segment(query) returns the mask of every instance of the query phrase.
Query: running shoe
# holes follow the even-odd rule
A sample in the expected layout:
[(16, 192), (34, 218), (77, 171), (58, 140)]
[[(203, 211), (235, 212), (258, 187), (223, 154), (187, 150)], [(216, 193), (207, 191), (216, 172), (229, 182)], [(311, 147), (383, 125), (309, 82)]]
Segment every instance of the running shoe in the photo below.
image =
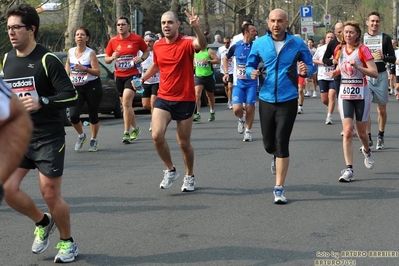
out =
[(365, 157), (364, 161), (365, 167), (369, 169), (373, 169), (374, 167), (374, 160), (373, 158), (371, 149), (369, 147), (369, 151), (367, 152), (365, 151), (363, 147), (362, 148), (362, 152)]
[(273, 191), (274, 199), (274, 203), (277, 204), (286, 204), (287, 202), (287, 200), (285, 196), (284, 195), (284, 188), (281, 186), (275, 186)]
[(175, 167), (173, 170), (163, 170), (164, 174), (164, 177), (160, 184), (160, 188), (162, 189), (166, 189), (170, 188), (173, 184), (173, 183), (179, 176), (179, 174)]
[(57, 263), (66, 263), (74, 261), (75, 259), (78, 255), (79, 251), (76, 242), (64, 241), (60, 241), (55, 248), (59, 250), (59, 251), (55, 257), (54, 262)]
[(85, 135), (81, 138), (82, 137), (78, 137), (78, 139), (75, 145), (75, 151), (81, 151), (83, 148), (83, 144), (86, 142), (87, 138), (85, 133), (82, 133)]
[(310, 97), (311, 96), (309, 92), (306, 92), (304, 95), (304, 97)]
[(141, 129), (139, 127), (135, 127), (137, 128), (133, 129), (131, 134), (130, 135), (130, 140), (135, 141), (133, 140), (137, 140), (137, 138), (141, 133)]
[(233, 106), (231, 102), (228, 102), (227, 105), (227, 109), (231, 110), (232, 108), (233, 110)]
[(385, 148), (384, 142), (384, 138), (382, 136), (378, 136), (377, 141), (376, 149), (379, 150), (384, 150)]
[(98, 140), (92, 139), (91, 138), (89, 146), (89, 150), (87, 151), (91, 152), (95, 152), (98, 151)]
[(276, 158), (277, 157), (273, 156), (271, 161), (271, 165), (270, 170), (271, 168), (271, 172), (274, 176), (276, 173)]
[(49, 224), (46, 226), (36, 226), (34, 233), (35, 237), (32, 247), (32, 252), (36, 254), (43, 253), (48, 247), (50, 242), (49, 237), (50, 234), (55, 230), (56, 226), (54, 219), (53, 219), (49, 213), (45, 213), (49, 220)]
[(149, 131), (151, 132), (152, 130), (152, 125), (150, 121)]
[(130, 136), (129, 132), (127, 131), (125, 131), (123, 136), (122, 143), (126, 144), (130, 144), (131, 143)]
[(302, 106), (298, 106), (298, 110), (297, 113), (299, 114), (303, 114), (304, 113), (303, 108)]
[(244, 135), (243, 140), (245, 142), (251, 142), (252, 140), (251, 132), (246, 131)]
[(215, 119), (215, 112), (210, 112), (209, 116), (208, 121), (214, 121)]
[(333, 124), (330, 116), (327, 116), (325, 122), (326, 125), (332, 125)]
[(239, 134), (243, 134), (245, 129), (245, 121), (239, 120), (238, 121), (238, 125), (237, 129)]
[(396, 100), (399, 100), (399, 93), (397, 93), (396, 96)]
[(315, 98), (317, 98), (318, 97), (316, 92), (313, 92), (313, 93), (312, 97)]
[(353, 169), (348, 168), (341, 171), (341, 176), (339, 177), (339, 181), (342, 182), (350, 182), (355, 180), (354, 175)]
[(196, 181), (195, 183), (195, 179), (194, 175), (188, 176), (190, 175), (186, 175), (184, 178), (182, 188), (181, 186), (181, 191), (184, 192), (189, 192), (194, 191), (195, 188), (194, 188)]
[(198, 113), (194, 114), (194, 116), (193, 121), (196, 122), (200, 122), (201, 121), (201, 117), (200, 113)]
[(342, 130), (340, 134), (340, 136), (343, 136), (344, 135), (344, 131)]

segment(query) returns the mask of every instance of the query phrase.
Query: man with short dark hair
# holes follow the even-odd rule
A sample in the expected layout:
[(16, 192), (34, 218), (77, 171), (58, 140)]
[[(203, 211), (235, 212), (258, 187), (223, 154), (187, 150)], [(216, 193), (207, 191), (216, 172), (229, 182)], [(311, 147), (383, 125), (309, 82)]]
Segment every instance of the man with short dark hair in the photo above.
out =
[[(5, 57), (4, 70), (4, 80), (10, 84), (14, 93), (18, 95), (25, 108), (30, 114), (34, 127), (33, 134), (28, 150), (19, 166), (4, 184), (5, 193), (5, 200), (10, 207), (27, 216), (36, 223), (35, 238), (32, 247), (32, 252), (36, 254), (45, 252), (49, 245), (49, 235), (58, 227), (60, 235), (60, 241), (56, 248), (60, 250), (53, 261), (60, 263), (72, 262), (78, 254), (78, 247), (71, 235), (70, 216), (69, 207), (61, 195), (61, 184), (64, 167), (65, 147), (65, 131), (62, 113), (66, 107), (75, 106), (78, 95), (60, 60), (45, 47), (36, 43), (39, 28), (40, 20), (35, 8), (25, 4), (10, 7), (6, 14), (8, 35), (13, 48)], [(40, 191), (46, 204), (49, 209), (49, 213), (43, 213), (29, 196), (20, 189), (21, 182), (29, 171), (38, 167)]]
[[(258, 80), (253, 80), (246, 77), (245, 66), (247, 62), (248, 54), (249, 54), (257, 33), (255, 26), (250, 23), (245, 23), (242, 28), (243, 39), (232, 45), (223, 60), (224, 72), (223, 81), (227, 82), (229, 78), (228, 69), (228, 61), (234, 57), (233, 83), (234, 85), (232, 95), (233, 112), (238, 119), (238, 123), (237, 130), (239, 134), (244, 134), (243, 142), (252, 142), (252, 127), (255, 115), (255, 108)], [(244, 110), (243, 103), (245, 103), (245, 113)]]
[[(391, 38), (389, 35), (379, 31), (380, 21), (380, 15), (377, 11), (373, 11), (368, 16), (366, 23), (368, 30), (364, 35), (363, 43), (368, 46), (371, 51), (379, 73), (377, 78), (367, 77), (368, 82), (373, 95), (372, 102), (377, 103), (378, 121), (378, 132), (376, 148), (377, 150), (381, 150), (385, 149), (384, 137), (386, 121), (387, 121), (387, 115), (386, 106), (389, 100), (388, 85), (388, 75), (386, 69), (386, 64), (388, 63), (395, 64), (395, 52), (393, 48)], [(369, 146), (373, 147), (373, 143), (371, 135), (371, 115), (368, 122), (367, 131), (370, 143)]]
[[(231, 42), (231, 46), (232, 46), (237, 42), (243, 39), (243, 34), (241, 31), (240, 33), (234, 36), (233, 37)], [(248, 18), (244, 18), (246, 19), (243, 19), (243, 21), (241, 25), (241, 27), (244, 25), (250, 23), (248, 24), (253, 24), (252, 20)]]
[[(123, 108), (124, 131), (122, 139), (122, 143), (129, 144), (136, 140), (141, 133), (141, 129), (137, 125), (134, 110), (132, 104), (133, 99), (136, 94), (136, 92), (131, 83), (134, 75), (139, 78), (141, 70), (138, 68), (142, 62), (146, 60), (149, 55), (149, 49), (141, 36), (130, 32), (130, 22), (128, 18), (124, 16), (118, 18), (116, 26), (117, 26), (118, 34), (112, 38), (109, 41), (105, 51), (105, 62), (109, 64), (115, 61), (115, 79), (116, 85)], [(139, 51), (143, 52), (142, 56), (138, 56)], [(130, 126), (132, 130), (130, 133)]]

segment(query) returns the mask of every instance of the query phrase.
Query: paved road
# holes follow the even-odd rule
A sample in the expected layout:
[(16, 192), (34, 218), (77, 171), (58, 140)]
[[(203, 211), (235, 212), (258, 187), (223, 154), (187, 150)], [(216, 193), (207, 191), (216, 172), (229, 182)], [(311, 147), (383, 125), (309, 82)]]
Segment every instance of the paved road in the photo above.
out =
[[(345, 166), (342, 153), (341, 126), (336, 113), (333, 118), (336, 123), (330, 126), (324, 125), (325, 108), (319, 99), (305, 99), (304, 114), (298, 115), (291, 141), (291, 164), (285, 187), (289, 205), (273, 205), (272, 188), (275, 180), (270, 171), (270, 156), (265, 153), (262, 146), (258, 116), (253, 129), (253, 143), (244, 143), (236, 130), (236, 119), (223, 102), (217, 104), (216, 122), (195, 123), (192, 138), (195, 154), (196, 191), (192, 193), (180, 193), (181, 178), (168, 190), (159, 190), (163, 166), (152, 145), (148, 128), (149, 114), (139, 114), (137, 118), (143, 129), (142, 136), (132, 145), (121, 144), (122, 119), (103, 119), (100, 134), (100, 150), (96, 153), (72, 151), (76, 137), (72, 128), (67, 128), (67, 147), (63, 194), (71, 209), (73, 235), (79, 244), (80, 253), (74, 265), (279, 265), (287, 266), (314, 265), (336, 258), (342, 263), (372, 266), (377, 265), (398, 266), (399, 174), (397, 160), (399, 145), (399, 103), (392, 99), (388, 106), (389, 115), (385, 138), (387, 150), (374, 152), (375, 168), (370, 171), (363, 166), (363, 154), (355, 152), (354, 166), (356, 181), (351, 183), (338, 183), (340, 172)], [(34, 224), (25, 217), (18, 214), (3, 203), (0, 209), (0, 236), (1, 246), (0, 265), (52, 265), (58, 233), (52, 234), (50, 248), (44, 254), (36, 255), (30, 252), (33, 236)], [(46, 210), (37, 186), (37, 174), (32, 171), (23, 183), (23, 189), (31, 195), (40, 208)], [(175, 136), (175, 123), (171, 122), (167, 135), (176, 167), (184, 175), (184, 167)], [(373, 251), (394, 251), (394, 253), (373, 253)], [(373, 127), (374, 138), (377, 131), (376, 121)], [(374, 105), (372, 119), (377, 120)], [(391, 259), (371, 256), (395, 256)], [(205, 108), (201, 115), (206, 118)], [(356, 139), (355, 147), (361, 143)]]

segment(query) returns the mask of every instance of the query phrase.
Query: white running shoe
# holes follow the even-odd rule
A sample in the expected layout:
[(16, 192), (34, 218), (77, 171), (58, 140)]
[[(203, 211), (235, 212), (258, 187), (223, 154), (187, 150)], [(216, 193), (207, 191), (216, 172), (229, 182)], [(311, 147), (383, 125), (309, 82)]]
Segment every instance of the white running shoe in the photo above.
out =
[(309, 92), (306, 92), (304, 95), (304, 97), (310, 97), (311, 96)]
[(383, 150), (385, 149), (384, 138), (380, 136), (377, 137), (377, 142), (376, 149), (379, 150)]
[(252, 140), (251, 132), (246, 131), (244, 135), (243, 140), (245, 142), (251, 142)]
[(373, 158), (371, 149), (369, 147), (369, 151), (367, 153), (364, 149), (362, 145), (362, 152), (365, 157), (364, 161), (365, 167), (369, 169), (373, 169), (374, 167), (374, 160)]
[(186, 175), (184, 178), (182, 188), (181, 186), (181, 191), (184, 192), (189, 192), (194, 191), (195, 188), (194, 188), (196, 181), (195, 183), (195, 179), (194, 175), (188, 176), (190, 175)]
[(36, 226), (34, 233), (35, 237), (32, 247), (32, 252), (36, 254), (43, 253), (48, 247), (50, 242), (49, 239), (49, 235), (55, 231), (56, 225), (54, 220), (50, 214), (49, 213), (45, 213), (49, 220), (49, 224), (46, 226)]
[(348, 168), (341, 171), (341, 176), (339, 177), (339, 181), (342, 182), (350, 182), (355, 180), (354, 175), (353, 169), (350, 169)]
[(170, 188), (173, 184), (173, 183), (179, 176), (179, 174), (175, 167), (174, 168), (173, 170), (163, 170), (164, 174), (164, 177), (160, 184), (160, 188), (162, 189), (166, 189)]
[(54, 260), (55, 263), (66, 263), (74, 261), (77, 256), (78, 256), (79, 250), (77, 245), (76, 242), (64, 241), (60, 241), (57, 245), (56, 247), (59, 251)]
[(298, 110), (297, 113), (299, 114), (303, 114), (304, 110), (303, 112), (303, 107), (302, 106), (298, 106)]
[(238, 119), (238, 123), (237, 130), (239, 134), (243, 134), (245, 129), (245, 121), (239, 120)]
[(316, 92), (313, 92), (313, 93), (312, 97), (315, 98), (317, 98), (318, 97)]
[(326, 125), (332, 125), (333, 124), (330, 116), (327, 116), (325, 122)]

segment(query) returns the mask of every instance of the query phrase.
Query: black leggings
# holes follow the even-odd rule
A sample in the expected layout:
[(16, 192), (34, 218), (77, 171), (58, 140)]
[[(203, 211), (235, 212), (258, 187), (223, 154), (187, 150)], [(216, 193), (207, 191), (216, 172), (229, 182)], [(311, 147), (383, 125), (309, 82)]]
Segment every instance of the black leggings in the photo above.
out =
[(263, 138), (263, 144), (267, 153), (274, 154), (279, 158), (285, 158), (289, 157), (289, 143), (290, 137), (297, 114), (297, 98), (289, 101), (281, 103), (270, 103), (260, 100), (259, 101), (259, 109), (261, 130)]
[(75, 106), (70, 108), (70, 119), (73, 124), (78, 124), (80, 121), (80, 116), (82, 108), (85, 102), (87, 102), (89, 112), (90, 124), (97, 124), (99, 121), (98, 114), (101, 100), (103, 94), (102, 90), (102, 86), (100, 78), (96, 79), (88, 82), (88, 83), (81, 86), (75, 86), (77, 90), (78, 94), (78, 99)]

